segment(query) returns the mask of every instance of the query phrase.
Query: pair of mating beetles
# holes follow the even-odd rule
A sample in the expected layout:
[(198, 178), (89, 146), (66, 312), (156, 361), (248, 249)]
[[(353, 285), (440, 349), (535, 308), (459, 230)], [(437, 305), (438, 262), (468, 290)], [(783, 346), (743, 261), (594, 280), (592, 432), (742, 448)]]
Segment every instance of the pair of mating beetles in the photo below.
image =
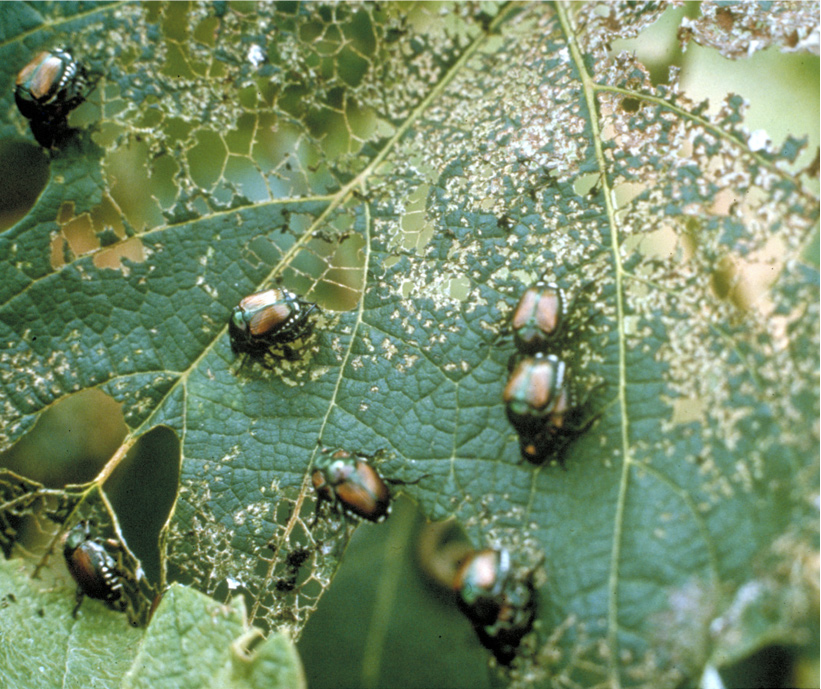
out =
[(554, 457), (562, 464), (564, 451), (569, 444), (586, 430), (599, 415), (590, 413), (585, 400), (577, 402), (576, 391), (571, 381), (570, 371), (563, 360), (553, 353), (568, 335), (567, 328), (568, 315), (572, 309), (568, 305), (563, 290), (555, 283), (538, 281), (525, 290), (512, 315), (511, 327), (518, 352), (511, 359), (511, 373), (503, 392), (508, 419), (519, 435), (521, 457), (538, 466)]

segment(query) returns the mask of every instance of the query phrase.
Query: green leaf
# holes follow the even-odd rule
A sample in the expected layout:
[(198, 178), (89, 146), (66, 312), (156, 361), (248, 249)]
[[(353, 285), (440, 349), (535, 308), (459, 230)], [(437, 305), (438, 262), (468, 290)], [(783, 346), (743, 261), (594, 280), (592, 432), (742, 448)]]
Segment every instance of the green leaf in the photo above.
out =
[(39, 688), (95, 686), (118, 687), (138, 649), (142, 633), (125, 622), (124, 616), (107, 610), (100, 601), (85, 600), (76, 618), (72, 617), (76, 587), (62, 564), (42, 570), (39, 579), (31, 579), (31, 568), (25, 560), (0, 561), (3, 589), (0, 619), (0, 629), (3, 640), (0, 667), (0, 682), (5, 686)]
[(96, 686), (107, 687), (186, 687), (305, 687), (302, 668), (291, 641), (286, 635), (274, 634), (262, 642), (260, 629), (248, 627), (242, 599), (236, 599), (230, 606), (217, 603), (197, 592), (175, 584), (164, 596), (147, 631), (142, 631), (127, 624), (123, 615), (109, 610), (99, 601), (85, 599), (76, 617), (72, 616), (75, 586), (62, 564), (40, 570), (40, 577), (34, 580), (24, 560), (0, 561), (4, 591), (0, 621), (3, 638), (3, 660), (0, 677), (4, 686), (22, 686), (36, 688)]
[(289, 639), (281, 634), (274, 634), (263, 641), (261, 630), (247, 627), (244, 603), (240, 597), (228, 605), (222, 605), (195, 591), (175, 584), (163, 597), (132, 666), (125, 678), (123, 686), (128, 689), (143, 687), (228, 687), (232, 688), (279, 687), (306, 687), (300, 662)]
[[(311, 466), (324, 446), (383, 456), (377, 470), (387, 478), (420, 482), (404, 487), (430, 519), (456, 518), (475, 547), (508, 547), (521, 570), (537, 569), (538, 623), (509, 682), (671, 687), (774, 639), (793, 641), (809, 607), (782, 605), (784, 600), (812, 600), (812, 577), (790, 575), (789, 562), (809, 569), (817, 551), (818, 417), (818, 272), (800, 259), (818, 224), (818, 198), (789, 167), (801, 147), (792, 138), (781, 151), (748, 143), (741, 97), (730, 97), (714, 117), (670, 83), (656, 86), (636, 58), (607, 52), (614, 40), (635, 35), (661, 12), (655, 5), (425, 4), (136, 5), (130, 3), (2, 6), (0, 138), (33, 142), (11, 96), (16, 73), (38, 51), (66, 37), (100, 82), (68, 122), (78, 130), (62, 149), (30, 155), (49, 169), (48, 182), (27, 215), (0, 234), (0, 447), (8, 447), (33, 427), (42, 411), (81, 390), (98, 389), (120, 403), (128, 434), (94, 481), (64, 492), (11, 478), (1, 484), (5, 550), (9, 551), (23, 518), (73, 520), (90, 511), (104, 514), (130, 546), (142, 515), (121, 511), (129, 491), (152, 477), (128, 472), (130, 451), (155, 428), (170, 429), (180, 450), (152, 460), (180, 472), (172, 508), (143, 504), (163, 526), (153, 585), (184, 581), (217, 598), (245, 595), (251, 622), (297, 636), (330, 582), (350, 531), (343, 519), (314, 520)], [(558, 349), (602, 416), (566, 453), (565, 466), (524, 464), (500, 399), (514, 348), (505, 324), (523, 288), (540, 277), (558, 281), (573, 295), (590, 283), (573, 337)], [(295, 360), (279, 359), (271, 370), (234, 361), (227, 333), (228, 316), (242, 297), (279, 281), (323, 310)], [(763, 290), (747, 291), (745, 268), (760, 260), (771, 270)], [(168, 490), (170, 471), (156, 473), (156, 491)], [(248, 665), (231, 660), (232, 683)], [(145, 638), (161, 633), (159, 611)]]

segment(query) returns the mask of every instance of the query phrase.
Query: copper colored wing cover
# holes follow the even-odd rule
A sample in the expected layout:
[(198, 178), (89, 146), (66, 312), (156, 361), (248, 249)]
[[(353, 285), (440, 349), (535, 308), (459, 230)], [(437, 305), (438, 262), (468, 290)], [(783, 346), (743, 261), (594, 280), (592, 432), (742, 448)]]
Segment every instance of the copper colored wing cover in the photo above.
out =
[(279, 303), (264, 308), (253, 315), (249, 324), (249, 331), (254, 336), (259, 336), (274, 332), (286, 321), (290, 313), (290, 308), (288, 304), (283, 303)]
[(361, 461), (357, 465), (356, 479), (344, 481), (335, 486), (336, 495), (350, 511), (360, 516), (373, 521), (379, 520), (387, 514), (390, 503), (390, 494), (386, 485), (371, 466)]
[(105, 582), (100, 576), (86, 549), (81, 546), (73, 551), (70, 559), (67, 559), (67, 566), (70, 572), (85, 594), (92, 598), (104, 598), (109, 590)]
[(61, 59), (42, 52), (20, 72), (17, 78), (17, 84), (21, 85), (27, 81), (34, 70), (38, 70), (28, 89), (32, 96), (38, 100), (42, 100), (49, 95), (50, 90), (58, 84), (58, 71), (64, 67)]

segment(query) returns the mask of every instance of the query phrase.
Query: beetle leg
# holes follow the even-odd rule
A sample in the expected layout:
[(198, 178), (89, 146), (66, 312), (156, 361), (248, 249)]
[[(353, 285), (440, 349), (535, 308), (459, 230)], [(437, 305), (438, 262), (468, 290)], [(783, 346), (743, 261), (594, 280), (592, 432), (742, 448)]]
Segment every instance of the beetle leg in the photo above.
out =
[(85, 595), (82, 588), (78, 586), (76, 593), (76, 603), (74, 608), (72, 612), (72, 617), (76, 618), (78, 612), (84, 599)]
[(407, 480), (386, 478), (382, 477), (384, 481), (392, 485), (416, 485), (422, 480), (430, 476), (430, 474), (423, 474), (423, 475), (413, 480)]
[[(600, 407), (586, 414), (582, 414), (588, 407), (592, 396), (595, 391), (601, 390), (607, 387), (607, 383), (603, 381), (594, 385), (585, 392), (583, 397), (575, 405), (575, 414), (569, 419), (568, 430), (575, 434), (579, 434), (585, 431), (602, 415), (609, 404), (604, 407)], [(582, 418), (575, 418), (580, 415)]]
[(323, 503), (328, 502), (328, 500), (321, 495), (317, 495), (317, 498), (315, 511), (314, 518), (309, 527), (311, 530), (315, 527), (319, 520), (320, 514), (322, 510)]
[(571, 438), (564, 436), (559, 447), (555, 450), (555, 454), (554, 456), (556, 461), (563, 470), (567, 472), (567, 468), (565, 464), (566, 452), (571, 443)]

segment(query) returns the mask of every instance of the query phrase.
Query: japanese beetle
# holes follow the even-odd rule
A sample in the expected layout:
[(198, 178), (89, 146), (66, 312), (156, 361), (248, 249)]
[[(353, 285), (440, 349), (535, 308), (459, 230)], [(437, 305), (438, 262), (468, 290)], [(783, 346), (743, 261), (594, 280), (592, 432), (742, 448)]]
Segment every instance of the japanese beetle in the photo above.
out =
[(77, 583), (76, 605), (72, 613), (75, 617), (85, 596), (103, 601), (110, 609), (123, 612), (126, 608), (126, 602), (123, 596), (122, 574), (119, 570), (117, 562), (111, 551), (119, 547), (114, 540), (102, 541), (91, 537), (88, 522), (80, 522), (66, 534), (63, 551), (69, 572)]
[(35, 137), (42, 146), (50, 147), (54, 140), (67, 131), (67, 115), (84, 101), (89, 90), (88, 77), (85, 67), (73, 57), (67, 49), (55, 48), (50, 51), (44, 51), (35, 56), (19, 73), (16, 80), (15, 99), (19, 110), (24, 117), (30, 121), (30, 126)]
[(328, 502), (347, 513), (374, 522), (382, 522), (390, 512), (390, 492), (385, 482), (364, 457), (351, 455), (348, 451), (339, 449), (330, 454), (323, 454), (317, 460), (312, 476), (312, 482), (318, 496), (317, 515), (323, 502)]
[(509, 378), (503, 394), (508, 419), (521, 436), (532, 437), (540, 433), (547, 423), (558, 427), (562, 426), (564, 414), (568, 411), (571, 405), (571, 396), (565, 364), (554, 355), (546, 355), (539, 353), (533, 356), (527, 356), (518, 360)]
[[(520, 450), (522, 458), (533, 464), (541, 465), (550, 457), (556, 458), (563, 466), (563, 453), (569, 443), (587, 430), (601, 416), (602, 410), (589, 410), (587, 403), (591, 391), (587, 392), (581, 402), (577, 402), (574, 388), (571, 383), (564, 363), (554, 355), (537, 354), (519, 359), (509, 379), (503, 394), (508, 418), (520, 436)], [(602, 387), (603, 383), (593, 387)]]
[(512, 569), (510, 554), (506, 549), (485, 549), (470, 553), (457, 571), (453, 584), (459, 607), (472, 623), (481, 643), (493, 653), (500, 664), (510, 665), (516, 655), (516, 651), (523, 637), (532, 630), (536, 614), (536, 601), (532, 570), (524, 579), (515, 577)]
[(561, 332), (567, 315), (567, 306), (563, 290), (556, 284), (539, 281), (525, 289), (511, 317), (511, 327), (513, 331), (515, 343), (519, 351), (525, 354), (533, 354), (546, 351), (547, 347), (556, 339)]
[[(515, 366), (503, 394), (509, 421), (519, 434), (519, 448), (523, 458), (532, 464), (543, 464), (548, 458), (554, 457), (564, 466), (563, 454), (568, 445), (588, 429), (601, 415), (603, 409), (591, 410), (587, 401), (592, 390), (588, 391), (579, 403), (576, 399), (576, 389), (572, 384), (564, 363), (557, 356), (538, 354), (532, 357), (522, 357)], [(605, 385), (601, 383), (593, 389)]]
[(281, 347), (287, 357), (291, 358), (293, 354), (287, 344), (309, 334), (311, 330), (309, 315), (316, 308), (316, 304), (305, 301), (293, 293), (283, 288), (275, 288), (245, 296), (233, 310), (229, 322), (229, 333), (234, 354), (246, 354), (261, 361), (273, 347)]
[(496, 619), (498, 612), (498, 599), (503, 592), (505, 583), (511, 571), (510, 553), (505, 549), (499, 550), (486, 549), (471, 552), (460, 566), (454, 580), (454, 587), (459, 595), (461, 604), (471, 618), (484, 624), (490, 624)]

